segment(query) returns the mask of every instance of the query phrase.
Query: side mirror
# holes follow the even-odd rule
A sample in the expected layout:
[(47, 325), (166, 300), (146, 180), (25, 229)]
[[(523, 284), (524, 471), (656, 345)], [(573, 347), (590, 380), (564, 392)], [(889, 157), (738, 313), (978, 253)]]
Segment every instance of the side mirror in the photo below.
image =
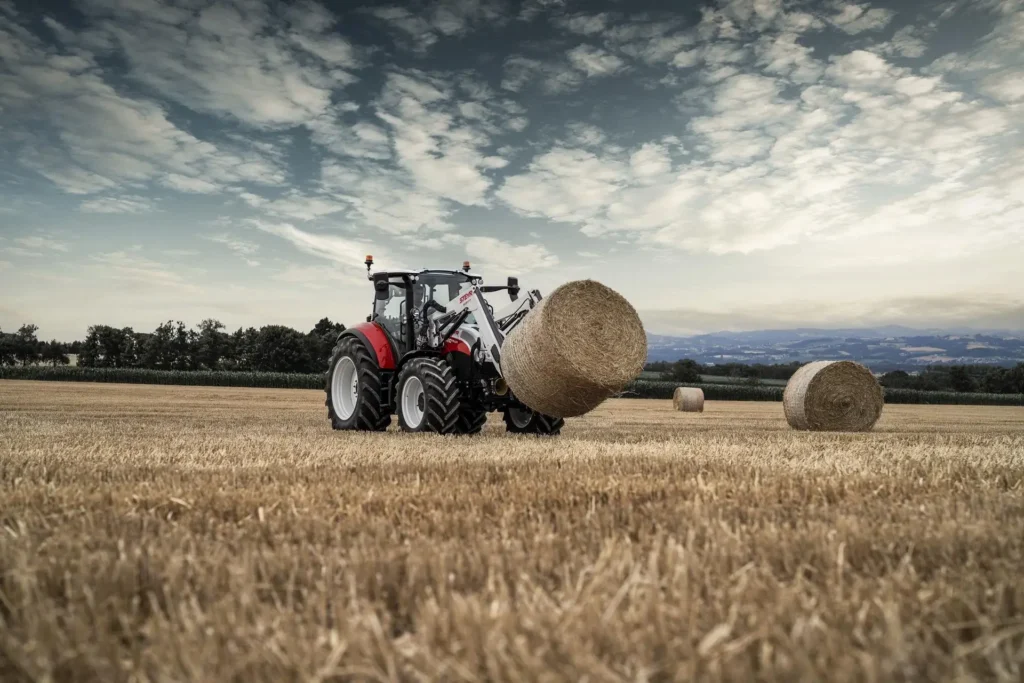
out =
[(377, 280), (374, 282), (375, 294), (375, 298), (378, 300), (387, 300), (389, 297), (389, 286), (387, 282), (383, 280)]
[(512, 301), (517, 301), (520, 290), (518, 280), (518, 278), (510, 276), (508, 279), (508, 289), (511, 302)]

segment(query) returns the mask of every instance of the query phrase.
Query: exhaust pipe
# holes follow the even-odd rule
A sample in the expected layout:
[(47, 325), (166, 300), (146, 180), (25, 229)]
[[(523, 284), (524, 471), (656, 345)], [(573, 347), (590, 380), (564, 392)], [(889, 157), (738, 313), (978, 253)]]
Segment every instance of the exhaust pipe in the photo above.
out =
[(502, 378), (497, 378), (499, 379), (494, 380), (493, 387), (494, 393), (499, 396), (505, 396), (508, 392), (508, 386), (506, 381)]

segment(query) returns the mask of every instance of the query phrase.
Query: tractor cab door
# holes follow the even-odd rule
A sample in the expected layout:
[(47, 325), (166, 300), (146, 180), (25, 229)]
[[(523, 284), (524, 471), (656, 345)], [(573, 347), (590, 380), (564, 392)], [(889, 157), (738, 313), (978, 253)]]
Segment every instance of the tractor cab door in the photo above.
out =
[(407, 324), (407, 291), (404, 284), (398, 283), (388, 283), (387, 294), (380, 290), (375, 300), (373, 320), (381, 324), (388, 335), (399, 357), (409, 351), (412, 337)]

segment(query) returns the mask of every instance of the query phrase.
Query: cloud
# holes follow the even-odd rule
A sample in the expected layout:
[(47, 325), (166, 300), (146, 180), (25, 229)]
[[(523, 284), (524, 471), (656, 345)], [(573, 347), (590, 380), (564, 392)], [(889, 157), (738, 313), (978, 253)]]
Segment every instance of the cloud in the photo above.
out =
[[(251, 256), (258, 252), (260, 248), (258, 244), (246, 241), (230, 235), (226, 233), (221, 233), (210, 235), (202, 235), (202, 238), (212, 242), (222, 244), (232, 251), (244, 257)], [(259, 263), (253, 262), (257, 265)]]
[(923, 56), (927, 50), (926, 39), (932, 31), (913, 25), (907, 25), (896, 31), (891, 40), (880, 45), (879, 49), (885, 54), (896, 55), (908, 58), (918, 58)]
[(625, 63), (622, 59), (604, 50), (588, 45), (582, 44), (568, 51), (567, 56), (570, 64), (578, 70), (583, 72), (588, 77), (606, 76), (618, 73), (624, 69)]
[[(364, 260), (367, 253), (374, 253), (376, 259), (380, 250), (374, 251), (369, 243), (350, 239), (335, 235), (308, 232), (286, 223), (270, 223), (257, 219), (251, 219), (247, 223), (253, 227), (267, 233), (281, 238), (291, 243), (295, 248), (304, 253), (329, 260), (349, 269), (358, 269)], [(377, 258), (378, 262), (384, 263), (385, 259)]]
[(494, 149), (494, 138), (525, 127), (522, 107), (499, 96), (483, 83), (466, 75), (437, 75), (415, 70), (389, 70), (378, 97), (370, 103), (377, 121), (361, 132), (380, 154), (346, 155), (341, 149), (337, 158), (326, 158), (321, 166), (320, 183), (326, 195), (346, 209), (348, 217), (358, 225), (392, 234), (449, 229), (449, 218), (459, 205), (484, 207), (490, 204), (488, 195), (494, 183), (494, 173), (509, 162)]
[(69, 245), (65, 242), (42, 236), (28, 236), (24, 237), (16, 238), (13, 241), (21, 246), (29, 249), (65, 252), (69, 252)]
[(507, 20), (506, 10), (502, 2), (494, 0), (441, 0), (411, 9), (407, 6), (390, 6), (367, 9), (366, 13), (385, 23), (402, 37), (401, 44), (418, 53), (425, 53), (437, 42), (446, 37), (460, 37), (477, 28), (499, 26)]
[(465, 239), (465, 250), (471, 261), (478, 270), (496, 270), (523, 273), (556, 266), (560, 259), (541, 244), (516, 245), (491, 237), (475, 236)]
[(170, 122), (164, 108), (155, 102), (123, 95), (105, 81), (100, 65), (86, 52), (60, 53), (15, 23), (0, 29), (0, 43), (7, 45), (4, 66), (0, 72), (0, 106), (4, 109), (9, 129), (22, 143), (17, 157), (22, 165), (44, 176), (71, 194), (87, 194), (162, 179), (180, 184), (201, 177), (208, 183), (281, 183), (285, 178), (281, 170), (264, 155), (239, 149), (230, 149), (198, 139)]
[(194, 296), (202, 293), (202, 289), (188, 278), (193, 272), (186, 273), (179, 268), (168, 266), (144, 256), (138, 247), (91, 255), (87, 267), (92, 278), (128, 282), (148, 288), (157, 287), (166, 292), (173, 292), (179, 295)]
[(565, 52), (565, 59), (541, 60), (519, 55), (513, 55), (505, 59), (501, 88), (514, 92), (521, 92), (530, 84), (537, 83), (543, 92), (550, 95), (559, 94), (578, 89), (588, 79), (614, 75), (625, 71), (628, 67), (623, 59), (601, 48), (586, 44), (581, 44)]
[(1024, 39), (1024, 11), (1017, 2), (1004, 2), (996, 6), (994, 26), (991, 32), (984, 37), (974, 49), (964, 53), (949, 53), (931, 65), (931, 71), (950, 79), (977, 87), (982, 93), (1004, 104), (1017, 105), (1024, 101), (1024, 55), (1019, 47)]
[(608, 27), (609, 21), (614, 18), (608, 13), (603, 12), (598, 14), (590, 15), (582, 13), (566, 16), (557, 17), (553, 19), (552, 24), (568, 32), (588, 36), (604, 33)]
[(314, 3), (306, 3), (279, 16), (265, 3), (199, 2), (195, 10), (161, 5), (158, 11), (152, 3), (125, 3), (118, 0), (87, 0), (85, 10), (128, 61), (130, 77), (196, 111), (229, 117), (251, 126), (269, 128), (298, 125), (313, 120), (330, 107), (332, 91), (355, 81), (353, 72), (363, 64), (354, 46), (331, 31), (331, 15)]
[(837, 13), (829, 19), (830, 23), (849, 34), (856, 34), (871, 31), (877, 31), (887, 26), (895, 15), (894, 11), (882, 8), (869, 8), (865, 4), (842, 3), (837, 6)]
[[(689, 116), (686, 162), (673, 163), (669, 145), (655, 140), (626, 149), (605, 143), (597, 130), (586, 145), (569, 137), (537, 155), (526, 168), (506, 178), (495, 194), (519, 214), (577, 225), (586, 235), (714, 254), (751, 253), (793, 244), (871, 236), (869, 245), (893, 244), (913, 251), (912, 241), (894, 241), (893, 236), (913, 233), (919, 241), (932, 238), (954, 250), (965, 248), (964, 220), (972, 223), (972, 241), (984, 245), (1019, 243), (1024, 196), (1017, 188), (1024, 179), (1024, 163), (1016, 162), (1011, 111), (969, 95), (946, 80), (895, 65), (876, 53), (858, 49), (820, 60), (784, 32), (755, 44), (755, 61), (737, 60), (731, 74), (695, 87), (678, 101)], [(974, 65), (989, 75), (1010, 73), (995, 56), (1004, 54), (1005, 21), (981, 46), (986, 58), (965, 59), (947, 67), (950, 72)], [(995, 95), (1010, 103), (1015, 95), (1011, 80)], [(721, 31), (726, 20), (718, 18), (714, 30)], [(727, 63), (728, 50), (721, 50), (718, 59)], [(697, 46), (698, 55), (709, 54), (705, 45)]]
[(136, 195), (119, 197), (102, 197), (83, 201), (79, 206), (81, 211), (89, 213), (116, 214), (120, 213), (133, 214), (145, 213), (153, 210), (153, 203), (145, 197)]
[(523, 215), (549, 218), (553, 220), (585, 224), (603, 213), (607, 204), (630, 178), (628, 168), (624, 162), (600, 157), (588, 151), (557, 147), (534, 158), (526, 172), (509, 177), (495, 195)]
[(328, 196), (310, 196), (296, 190), (291, 190), (282, 197), (271, 200), (257, 194), (244, 192), (239, 195), (249, 205), (269, 215), (303, 221), (310, 221), (347, 210), (348, 204), (336, 201)]
[(507, 57), (504, 63), (504, 72), (500, 87), (513, 92), (520, 92), (533, 82), (538, 82), (545, 93), (556, 94), (576, 89), (585, 81), (584, 75), (567, 63), (549, 62), (518, 55)]
[(219, 185), (200, 178), (190, 177), (175, 173), (170, 173), (162, 179), (163, 184), (172, 189), (182, 192), (205, 194), (217, 192), (222, 188)]
[(442, 198), (468, 205), (483, 205), (485, 193), (493, 183), (486, 173), (502, 167), (508, 162), (500, 157), (482, 152), (490, 143), (489, 137), (471, 125), (461, 125), (451, 111), (451, 94), (445, 84), (431, 81), (422, 74), (391, 73), (380, 95), (377, 116), (390, 127), (398, 165), (410, 173), (417, 187)]
[(350, 207), (351, 213), (361, 224), (384, 233), (397, 234), (443, 230), (449, 227), (448, 218), (454, 210), (439, 197), (431, 193), (420, 190), (408, 175), (367, 164), (342, 165), (328, 161), (321, 169), (321, 181), (327, 191)]

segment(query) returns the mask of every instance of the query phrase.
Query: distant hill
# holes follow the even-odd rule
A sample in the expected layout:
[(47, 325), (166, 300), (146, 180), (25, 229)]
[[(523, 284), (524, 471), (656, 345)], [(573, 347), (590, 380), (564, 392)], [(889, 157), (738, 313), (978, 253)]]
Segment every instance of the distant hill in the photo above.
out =
[(847, 359), (859, 362), (876, 371), (896, 369), (912, 370), (931, 365), (966, 364), (986, 364), (1011, 366), (1024, 361), (1024, 332), (997, 330), (972, 331), (952, 330), (924, 330), (893, 326), (857, 329), (827, 329), (805, 328), (740, 332), (722, 332), (684, 337), (648, 334), (648, 361), (673, 360), (690, 358), (703, 364), (736, 362), (773, 364), (824, 359)]

